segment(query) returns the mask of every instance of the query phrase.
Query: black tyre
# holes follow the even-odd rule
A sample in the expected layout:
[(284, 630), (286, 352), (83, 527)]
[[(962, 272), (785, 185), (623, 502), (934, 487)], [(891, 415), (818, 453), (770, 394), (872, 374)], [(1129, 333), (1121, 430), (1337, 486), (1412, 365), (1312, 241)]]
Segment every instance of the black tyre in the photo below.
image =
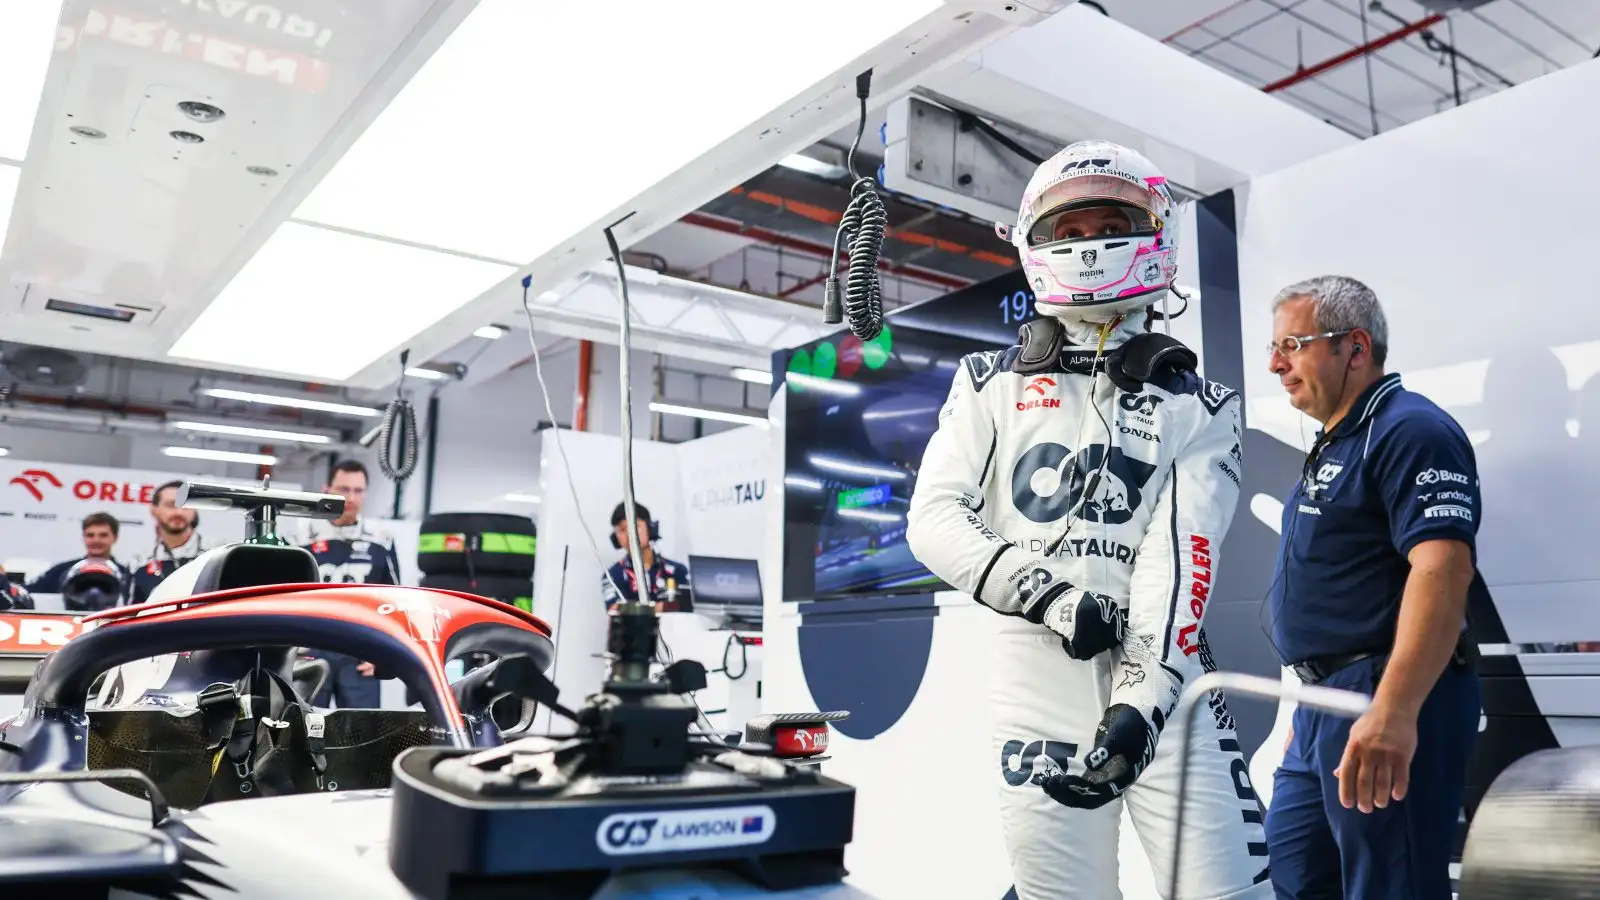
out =
[(459, 575), (423, 575), (419, 583), (421, 587), (470, 593), (498, 600), (531, 612), (533, 588), (531, 576), (511, 576), (487, 575), (474, 579)]
[(418, 545), (418, 569), (426, 575), (455, 575), (481, 578), (485, 576), (531, 576), (534, 572), (537, 541), (535, 523), (528, 517), (490, 513), (447, 513), (428, 516), (421, 526)]

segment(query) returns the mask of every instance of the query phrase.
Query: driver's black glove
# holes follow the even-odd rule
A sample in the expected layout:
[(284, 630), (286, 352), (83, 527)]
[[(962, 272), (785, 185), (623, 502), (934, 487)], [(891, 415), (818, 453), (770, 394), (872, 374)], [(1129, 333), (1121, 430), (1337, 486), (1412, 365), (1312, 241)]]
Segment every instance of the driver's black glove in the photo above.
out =
[(1024, 560), (1002, 579), (991, 579), (978, 600), (1002, 613), (1021, 616), (1030, 622), (1047, 627), (1061, 635), (1063, 648), (1072, 659), (1087, 660), (1120, 645), (1127, 631), (1127, 613), (1113, 597), (1084, 590), (1069, 581), (1067, 565), (1059, 560)]
[(1159, 730), (1134, 708), (1125, 704), (1114, 704), (1105, 713), (1097, 729), (1095, 744), (1084, 760), (1087, 771), (1083, 776), (1071, 774), (1057, 767), (1036, 768), (1033, 780), (1051, 798), (1067, 806), (1085, 809), (1097, 809), (1117, 798), (1131, 786), (1152, 760)]

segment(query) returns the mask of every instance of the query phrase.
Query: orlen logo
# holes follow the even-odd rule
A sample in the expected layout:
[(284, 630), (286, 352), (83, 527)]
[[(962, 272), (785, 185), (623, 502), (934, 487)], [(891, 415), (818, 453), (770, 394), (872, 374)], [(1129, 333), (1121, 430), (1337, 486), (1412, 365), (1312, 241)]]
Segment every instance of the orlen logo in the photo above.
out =
[(95, 623), (83, 624), (78, 617), (67, 615), (48, 615), (32, 614), (16, 615), (0, 614), (0, 653), (38, 653), (52, 651), (79, 634), (93, 629)]
[(814, 755), (826, 751), (829, 745), (829, 728), (825, 725), (778, 730), (775, 736), (774, 754), (781, 757), (801, 757)]
[(44, 493), (40, 487), (43, 482), (54, 488), (62, 488), (62, 483), (50, 471), (38, 469), (29, 469), (10, 479), (10, 484), (18, 485), (33, 495), (36, 500), (42, 502), (44, 498)]
[(1060, 399), (1046, 396), (1048, 388), (1054, 388), (1057, 383), (1054, 379), (1044, 376), (1038, 376), (1030, 380), (1024, 388), (1025, 392), (1033, 392), (1039, 395), (1039, 399), (1020, 401), (1016, 404), (1016, 410), (1021, 411), (1038, 408), (1060, 408)]
[(1192, 535), (1191, 540), (1191, 552), (1193, 567), (1193, 582), (1191, 588), (1190, 610), (1197, 622), (1186, 625), (1179, 631), (1178, 646), (1186, 656), (1192, 655), (1199, 651), (1199, 644), (1190, 640), (1199, 627), (1198, 623), (1203, 617), (1209, 594), (1212, 578), (1212, 562), (1208, 540), (1198, 535)]
[(714, 848), (753, 845), (768, 842), (775, 832), (775, 813), (767, 805), (675, 811), (638, 812), (613, 814), (601, 821), (596, 832), (596, 846), (604, 853), (612, 856), (683, 852)]
[[(151, 505), (156, 486), (147, 484), (137, 485), (125, 482), (99, 481), (84, 479), (73, 483), (71, 491), (78, 500)], [(45, 498), (45, 489), (61, 489), (64, 485), (51, 471), (40, 469), (28, 469), (10, 479), (10, 484), (19, 485), (34, 497), (36, 501), (43, 502)]]

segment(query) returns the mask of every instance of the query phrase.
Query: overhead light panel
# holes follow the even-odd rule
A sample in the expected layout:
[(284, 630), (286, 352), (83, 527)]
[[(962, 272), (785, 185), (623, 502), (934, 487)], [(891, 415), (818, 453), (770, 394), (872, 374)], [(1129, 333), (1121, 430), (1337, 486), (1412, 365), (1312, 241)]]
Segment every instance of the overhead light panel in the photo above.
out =
[(498, 339), (508, 332), (508, 328), (499, 325), (492, 324), (479, 327), (473, 333), (474, 337), (490, 340), (494, 340)]
[(64, 4), (58, 0), (29, 0), (6, 3), (0, 17), (4, 27), (0, 29), (0, 68), (7, 86), (0, 93), (0, 157), (21, 160), (26, 159), (52, 55), (58, 39), (58, 25)]
[(740, 381), (770, 385), (774, 379), (770, 372), (741, 367), (731, 369), (732, 376)]
[(406, 369), (404, 373), (407, 377), (417, 378), (427, 380), (443, 380), (448, 377), (445, 373), (437, 370), (425, 368), (412, 367)]
[(0, 457), (5, 457), (10, 455), (10, 448), (2, 446), (0, 446)]
[[(334, 382), (346, 381), (513, 273), (512, 267), (289, 222), (283, 224), (167, 352), (170, 358), (230, 368), (238, 367)], [(318, 334), (339, 336), (337, 340), (307, 336), (307, 323), (314, 323)]]
[(267, 454), (227, 451), (204, 448), (177, 446), (165, 446), (162, 452), (169, 457), (207, 460), (269, 466), (277, 464), (277, 457)]
[[(482, 0), (391, 102), (294, 213), (296, 218), (502, 260), (535, 261), (768, 115), (780, 110), (943, 5), (940, 0), (813, 0), (803, 3), (700, 0), (690, 16), (677, 3), (627, 3), (627, 26), (618, 28), (616, 7), (609, 4)], [(628, 97), (629, 134), (649, 135), (649, 153), (640, 153), (635, 141), (572, 142), (549, 139), (553, 122), (570, 134), (612, 134), (618, 97)], [(784, 35), (781, 41), (751, 40), (757, 34)], [(605, 172), (605, 178), (581, 177), (586, 172)]]
[(212, 423), (187, 421), (170, 422), (173, 427), (181, 430), (223, 435), (316, 444), (327, 444), (333, 442), (329, 436), (318, 434)]
[(513, 492), (505, 495), (504, 499), (511, 502), (529, 504), (537, 504), (541, 502), (541, 497), (535, 495)]
[(838, 179), (848, 174), (848, 170), (840, 165), (824, 162), (803, 154), (793, 154), (779, 161), (779, 165), (784, 167), (829, 179)]
[(381, 414), (381, 410), (369, 407), (302, 398), (263, 394), (231, 389), (213, 388), (202, 390), (203, 394), (214, 398), (332, 413), (336, 414), (366, 417), (374, 417)]
[(767, 418), (755, 415), (657, 402), (650, 402), (649, 409), (655, 412), (733, 423), (765, 427), (768, 423)]

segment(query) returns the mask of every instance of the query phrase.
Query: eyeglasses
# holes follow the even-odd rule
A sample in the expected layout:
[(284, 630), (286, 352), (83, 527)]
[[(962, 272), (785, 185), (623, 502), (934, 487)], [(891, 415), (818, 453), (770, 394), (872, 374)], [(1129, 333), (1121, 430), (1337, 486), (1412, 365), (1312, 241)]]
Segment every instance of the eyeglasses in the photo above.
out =
[(1302, 336), (1288, 336), (1279, 341), (1271, 342), (1267, 345), (1268, 354), (1280, 353), (1287, 355), (1301, 351), (1305, 346), (1318, 340), (1334, 338), (1348, 334), (1355, 329), (1336, 330), (1318, 334)]

